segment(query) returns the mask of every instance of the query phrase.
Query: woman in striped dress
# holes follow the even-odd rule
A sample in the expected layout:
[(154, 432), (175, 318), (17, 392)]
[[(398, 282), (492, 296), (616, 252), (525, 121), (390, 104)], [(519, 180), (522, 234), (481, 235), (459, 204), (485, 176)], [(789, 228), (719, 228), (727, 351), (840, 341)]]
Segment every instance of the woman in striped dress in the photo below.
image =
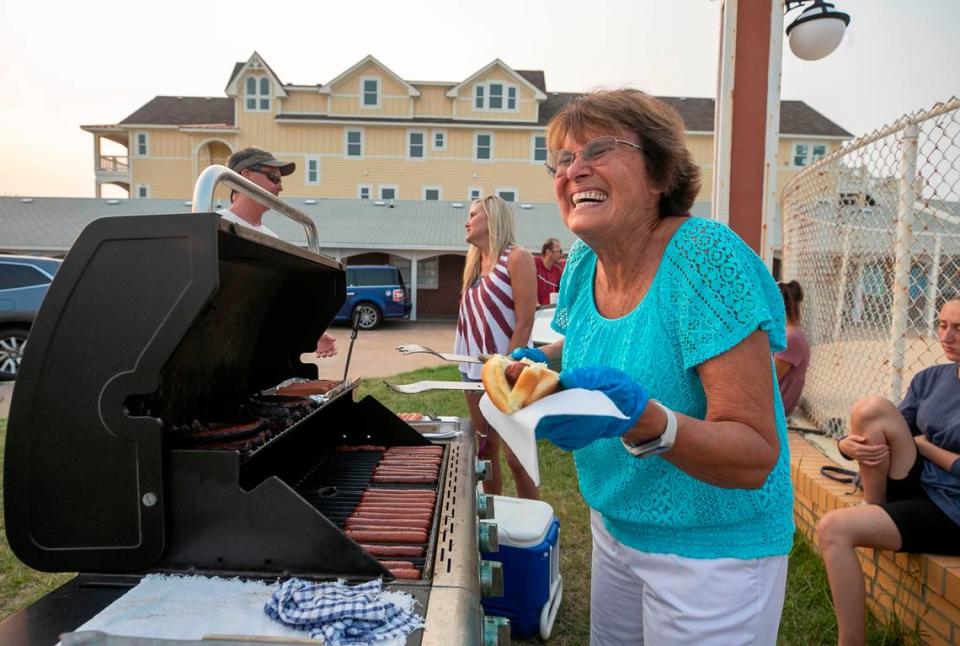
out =
[[(508, 204), (498, 196), (490, 195), (472, 203), (465, 227), (466, 241), (470, 246), (465, 263), (462, 292), (454, 352), (461, 354), (509, 354), (514, 348), (529, 346), (537, 301), (535, 264), (530, 252), (516, 245), (514, 216)], [(499, 460), (499, 438), (480, 413), (479, 404), (481, 393), (467, 392), (466, 397), (471, 419), (477, 434), (479, 456), (492, 462), (492, 477), (484, 483), (484, 491), (489, 494), (502, 494), (502, 483)], [(515, 479), (518, 497), (537, 499), (537, 488), (510, 450), (506, 448), (507, 462)], [(481, 364), (460, 363), (460, 370), (464, 380), (480, 382)]]

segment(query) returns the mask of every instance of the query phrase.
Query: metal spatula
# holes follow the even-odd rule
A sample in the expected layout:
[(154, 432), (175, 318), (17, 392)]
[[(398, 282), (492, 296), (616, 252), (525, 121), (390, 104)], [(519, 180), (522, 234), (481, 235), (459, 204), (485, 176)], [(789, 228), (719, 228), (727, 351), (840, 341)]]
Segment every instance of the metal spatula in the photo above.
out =
[(427, 347), (415, 344), (406, 344), (395, 347), (397, 350), (403, 354), (427, 353), (438, 357), (447, 361), (456, 362), (479, 363), (483, 363), (488, 359), (490, 355), (483, 354), (478, 356), (461, 355), (457, 354), (440, 352), (435, 351)]
[(431, 381), (427, 380), (408, 384), (392, 384), (388, 382), (383, 382), (389, 387), (395, 391), (406, 394), (416, 394), (432, 390), (484, 391), (482, 383), (476, 382), (436, 381)]

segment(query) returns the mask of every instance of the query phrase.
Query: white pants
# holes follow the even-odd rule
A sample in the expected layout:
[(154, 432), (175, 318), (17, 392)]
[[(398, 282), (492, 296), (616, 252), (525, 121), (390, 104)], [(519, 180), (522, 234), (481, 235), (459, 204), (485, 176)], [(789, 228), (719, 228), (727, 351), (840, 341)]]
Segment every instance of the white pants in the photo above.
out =
[(776, 643), (786, 586), (787, 556), (780, 556), (745, 560), (732, 558), (696, 559), (666, 554), (645, 553), (622, 544), (608, 533), (598, 512), (591, 511), (593, 543), (591, 593), (591, 646), (623, 646), (629, 644), (656, 646), (678, 644), (703, 646), (772, 645)]

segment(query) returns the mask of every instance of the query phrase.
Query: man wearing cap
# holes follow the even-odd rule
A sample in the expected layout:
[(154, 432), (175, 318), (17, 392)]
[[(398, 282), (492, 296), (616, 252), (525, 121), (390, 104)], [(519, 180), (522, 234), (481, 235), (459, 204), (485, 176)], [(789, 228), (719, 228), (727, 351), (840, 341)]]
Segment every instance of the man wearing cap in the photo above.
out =
[[(256, 147), (248, 147), (232, 154), (227, 162), (227, 167), (277, 197), (282, 189), (282, 177), (292, 174), (296, 167), (295, 162), (285, 162), (277, 160), (271, 153)], [(242, 193), (231, 191), (231, 207), (217, 212), (225, 219), (278, 239), (277, 234), (262, 224), (261, 218), (269, 208)]]
[[(282, 177), (287, 176), (294, 172), (296, 166), (294, 162), (284, 162), (276, 159), (271, 153), (256, 147), (249, 147), (233, 153), (227, 161), (227, 167), (275, 196), (279, 196), (282, 189)], [(231, 191), (231, 207), (217, 212), (224, 219), (275, 238), (280, 238), (277, 234), (261, 223), (261, 218), (268, 208), (243, 193)], [(336, 341), (334, 337), (325, 331), (317, 342), (316, 353), (318, 357), (331, 357), (337, 354)]]

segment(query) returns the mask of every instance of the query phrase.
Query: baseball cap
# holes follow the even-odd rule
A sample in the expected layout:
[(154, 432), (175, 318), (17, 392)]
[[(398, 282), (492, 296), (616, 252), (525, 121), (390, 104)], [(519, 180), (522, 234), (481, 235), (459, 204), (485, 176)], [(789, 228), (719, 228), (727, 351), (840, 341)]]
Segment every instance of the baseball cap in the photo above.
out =
[(294, 162), (286, 162), (278, 160), (270, 153), (262, 149), (254, 147), (249, 147), (233, 153), (229, 158), (226, 165), (232, 170), (238, 173), (243, 170), (258, 166), (277, 168), (282, 176), (287, 176), (294, 172), (296, 166)]

